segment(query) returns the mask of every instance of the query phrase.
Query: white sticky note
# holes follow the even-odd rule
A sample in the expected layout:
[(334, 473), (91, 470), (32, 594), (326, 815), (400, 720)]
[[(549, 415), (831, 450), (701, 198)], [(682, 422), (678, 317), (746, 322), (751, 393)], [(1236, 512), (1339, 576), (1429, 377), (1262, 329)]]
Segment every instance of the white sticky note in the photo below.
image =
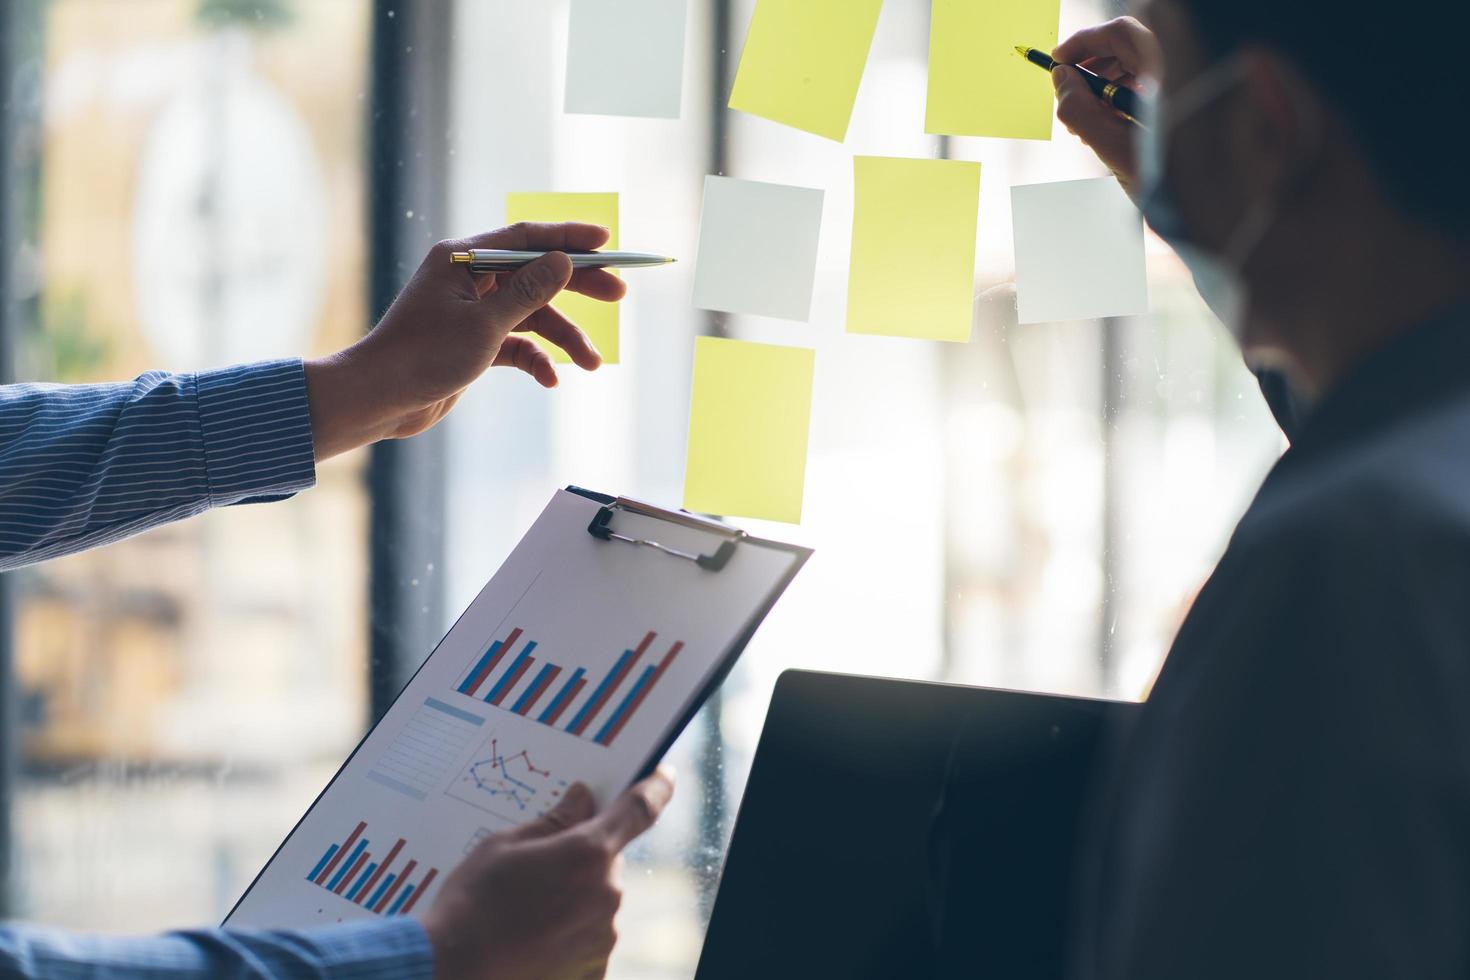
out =
[(803, 321), (810, 315), (823, 201), (822, 190), (712, 176), (706, 177), (692, 303), (702, 309), (759, 315)]
[(1141, 215), (1113, 177), (1015, 186), (1011, 188), (1018, 322), (1031, 323), (1145, 314), (1149, 308)]
[(666, 118), (679, 118), (685, 37), (686, 0), (571, 0), (565, 100), (565, 111), (571, 113)]

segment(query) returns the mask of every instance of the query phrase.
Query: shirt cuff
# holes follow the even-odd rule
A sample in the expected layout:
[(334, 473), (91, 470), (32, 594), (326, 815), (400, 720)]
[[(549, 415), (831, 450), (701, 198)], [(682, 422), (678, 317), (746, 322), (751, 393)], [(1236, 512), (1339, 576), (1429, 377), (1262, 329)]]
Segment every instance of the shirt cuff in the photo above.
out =
[(433, 973), (432, 948), (422, 924), (415, 918), (407, 916), (355, 922), (310, 930), (308, 934), (319, 957), (325, 976), (348, 978), (379, 978), (390, 980), (431, 980)]
[(212, 506), (222, 506), (257, 497), (284, 497), (315, 485), (315, 462), (303, 361), (290, 358), (197, 373), (193, 378), (204, 449), (209, 498)]

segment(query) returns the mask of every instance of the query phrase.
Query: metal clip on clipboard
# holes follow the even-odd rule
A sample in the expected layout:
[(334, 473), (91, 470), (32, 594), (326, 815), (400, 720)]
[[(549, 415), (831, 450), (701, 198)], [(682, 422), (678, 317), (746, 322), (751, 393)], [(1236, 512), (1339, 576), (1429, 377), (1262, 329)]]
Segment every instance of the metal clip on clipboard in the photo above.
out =
[[(733, 555), (738, 544), (748, 538), (745, 531), (684, 512), (666, 510), (619, 496), (609, 504), (602, 506), (588, 526), (589, 535), (604, 541), (619, 541), (638, 546), (648, 547), (673, 557), (695, 562), (701, 568), (716, 572), (722, 570)], [(615, 513), (618, 509), (720, 536), (724, 539), (712, 554), (700, 554), (671, 547), (654, 540), (617, 533), (610, 525)]]

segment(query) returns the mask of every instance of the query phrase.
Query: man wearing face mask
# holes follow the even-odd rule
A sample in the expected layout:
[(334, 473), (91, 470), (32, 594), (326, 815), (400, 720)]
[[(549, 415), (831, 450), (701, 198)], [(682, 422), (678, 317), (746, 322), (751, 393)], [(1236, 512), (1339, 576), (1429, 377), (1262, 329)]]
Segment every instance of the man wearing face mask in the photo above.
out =
[[(1181, 629), (1139, 720), (1101, 792), (1073, 950), (1078, 976), (1107, 978), (1464, 977), (1470, 974), (1470, 620), (1470, 179), (1453, 142), (1463, 115), (1460, 70), (1451, 58), (1401, 59), (1402, 44), (1377, 18), (1353, 17), (1325, 0), (1150, 0), (1138, 15), (1078, 33), (1052, 54), (1129, 85), (1148, 75), (1158, 80), (1151, 130), (1141, 133), (1093, 96), (1072, 68), (1055, 70), (1059, 118), (1117, 172), (1157, 231), (1176, 247), (1254, 369), (1275, 372), (1262, 382), (1293, 443), (1266, 480)], [(1470, 28), (1470, 5), (1409, 0), (1406, 21), (1458, 39)], [(1285, 402), (1275, 377), (1287, 378), (1295, 404)]]

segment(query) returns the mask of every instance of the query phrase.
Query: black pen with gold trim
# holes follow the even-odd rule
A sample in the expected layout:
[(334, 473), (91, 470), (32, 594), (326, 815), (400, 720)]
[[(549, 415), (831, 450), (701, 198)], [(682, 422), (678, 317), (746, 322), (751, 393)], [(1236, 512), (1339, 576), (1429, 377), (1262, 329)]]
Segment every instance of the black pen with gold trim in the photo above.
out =
[[(1077, 70), (1097, 97), (1111, 106), (1130, 121), (1140, 125), (1141, 100), (1137, 93), (1130, 89), (1109, 80), (1081, 66), (1066, 65)], [(1049, 72), (1064, 63), (1054, 61), (1047, 53), (1034, 48), (1017, 45), (1015, 51), (1030, 62)]]

